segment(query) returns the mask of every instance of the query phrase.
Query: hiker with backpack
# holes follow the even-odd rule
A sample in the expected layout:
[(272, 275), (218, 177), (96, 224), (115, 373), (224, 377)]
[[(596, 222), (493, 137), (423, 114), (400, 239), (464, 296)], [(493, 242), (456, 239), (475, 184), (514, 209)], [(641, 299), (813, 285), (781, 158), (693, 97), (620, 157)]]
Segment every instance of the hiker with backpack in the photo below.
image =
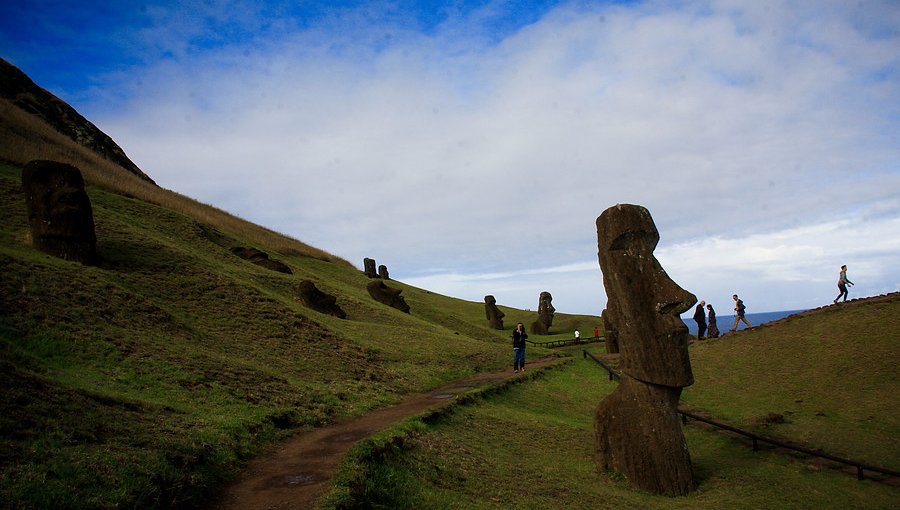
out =
[(738, 295), (734, 293), (733, 298), (736, 304), (734, 309), (736, 313), (735, 320), (733, 326), (730, 331), (734, 333), (737, 329), (739, 321), (743, 321), (747, 326), (748, 328), (752, 328), (752, 323), (751, 325), (745, 316), (745, 312), (746, 308), (741, 299), (739, 299)]

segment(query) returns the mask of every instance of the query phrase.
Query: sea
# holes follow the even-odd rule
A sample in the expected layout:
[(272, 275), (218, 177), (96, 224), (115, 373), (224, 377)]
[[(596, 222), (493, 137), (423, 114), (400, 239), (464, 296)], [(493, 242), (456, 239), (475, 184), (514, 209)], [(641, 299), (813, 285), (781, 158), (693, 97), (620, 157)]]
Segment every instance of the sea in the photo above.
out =
[[(754, 326), (756, 326), (781, 319), (790, 315), (804, 311), (805, 310), (790, 310), (786, 311), (778, 311), (754, 313), (748, 313), (745, 315), (748, 321)], [(721, 315), (717, 314), (717, 323), (720, 333), (725, 333), (730, 330), (734, 322), (735, 314), (725, 315)], [(693, 312), (693, 308), (691, 314), (686, 316), (682, 316), (682, 319), (687, 326), (691, 334), (697, 335), (697, 324), (692, 318)], [(746, 324), (740, 322), (738, 326), (739, 331), (747, 328)]]

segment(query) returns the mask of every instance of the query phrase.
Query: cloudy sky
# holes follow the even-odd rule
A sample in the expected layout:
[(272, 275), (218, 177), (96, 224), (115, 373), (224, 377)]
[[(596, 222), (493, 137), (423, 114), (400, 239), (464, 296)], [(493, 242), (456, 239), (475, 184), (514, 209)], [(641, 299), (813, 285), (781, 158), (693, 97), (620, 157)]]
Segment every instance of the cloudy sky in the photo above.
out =
[(848, 264), (852, 298), (900, 290), (900, 3), (893, 0), (707, 1), (320, 1), (66, 2), (31, 0), (6, 4), (0, 26), (0, 54), (108, 132), (140, 167), (162, 185), (327, 250), (361, 267), (364, 256), (388, 266), (393, 279), (476, 302), (493, 293), (500, 304), (535, 310), (540, 291), (550, 291), (559, 312), (599, 314), (606, 302), (597, 257), (595, 219), (604, 209), (618, 203), (637, 203), (650, 209), (662, 237), (655, 254), (675, 281), (726, 313), (732, 308), (731, 293), (740, 293), (751, 312), (809, 308), (832, 302), (840, 264)]

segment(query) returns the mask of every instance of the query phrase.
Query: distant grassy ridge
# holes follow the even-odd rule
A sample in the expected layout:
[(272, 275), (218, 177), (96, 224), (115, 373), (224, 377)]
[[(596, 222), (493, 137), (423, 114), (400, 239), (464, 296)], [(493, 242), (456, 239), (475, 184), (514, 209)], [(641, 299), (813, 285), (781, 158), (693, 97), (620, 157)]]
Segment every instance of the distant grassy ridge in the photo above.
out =
[[(387, 284), (401, 289), (412, 309), (408, 315), (373, 301), (364, 288), (369, 280), (358, 270), (288, 250), (281, 252), (183, 213), (89, 184), (102, 265), (92, 268), (45, 255), (30, 247), (20, 166), (0, 163), (0, 329), (0, 500), (21, 508), (196, 506), (243, 464), (277, 437), (396, 402), (403, 395), (482, 371), (509, 367), (511, 324), (502, 332), (488, 327), (483, 304), (454, 299), (393, 281)], [(294, 289), (301, 278), (313, 280), (319, 288), (336, 296), (349, 317), (345, 321), (304, 308)], [(293, 276), (271, 271), (234, 256), (228, 246), (256, 246), (293, 268)], [(562, 323), (591, 322), (597, 318), (557, 314)], [(534, 321), (537, 314), (510, 310), (510, 314)], [(545, 349), (532, 349), (534, 357), (551, 353)]]

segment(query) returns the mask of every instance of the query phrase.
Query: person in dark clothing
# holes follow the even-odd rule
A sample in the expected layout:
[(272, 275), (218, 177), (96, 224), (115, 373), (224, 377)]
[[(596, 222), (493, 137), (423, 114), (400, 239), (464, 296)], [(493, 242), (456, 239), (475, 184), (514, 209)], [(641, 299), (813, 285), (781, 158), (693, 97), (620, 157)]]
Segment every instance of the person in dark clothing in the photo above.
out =
[(697, 324), (698, 330), (698, 340), (704, 340), (707, 328), (706, 313), (704, 309), (705, 301), (701, 300), (697, 306), (693, 318)]
[(752, 324), (746, 319), (745, 314), (746, 307), (741, 299), (739, 299), (738, 295), (734, 293), (733, 298), (735, 302), (735, 318), (733, 326), (731, 330), (732, 333), (736, 331), (740, 321), (742, 321), (746, 324), (748, 328), (752, 328)]
[(526, 340), (528, 336), (525, 331), (523, 323), (518, 323), (516, 329), (512, 332), (514, 356), (514, 372), (525, 371), (525, 356)]
[(708, 328), (707, 337), (716, 338), (720, 335), (717, 325), (716, 314), (711, 304), (707, 304), (706, 307), (708, 311)]
[(843, 296), (843, 301), (846, 302), (848, 296), (848, 292), (847, 285), (853, 286), (854, 284), (848, 279), (846, 274), (847, 270), (847, 266), (842, 264), (837, 285), (839, 290), (839, 294), (834, 300), (834, 304), (837, 304), (839, 299)]

